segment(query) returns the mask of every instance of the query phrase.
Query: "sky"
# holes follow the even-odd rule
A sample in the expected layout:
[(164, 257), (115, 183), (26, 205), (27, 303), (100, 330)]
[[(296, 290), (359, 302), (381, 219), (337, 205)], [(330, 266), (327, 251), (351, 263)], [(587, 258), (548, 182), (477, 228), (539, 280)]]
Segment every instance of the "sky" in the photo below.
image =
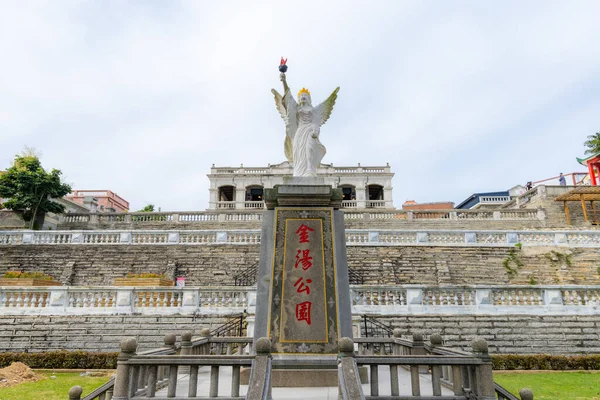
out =
[(315, 104), (325, 99), (337, 86), (341, 87), (333, 114), (321, 131), (320, 141), (328, 148), (323, 162), (341, 166), (391, 165), (394, 175), (394, 205), (399, 208), (405, 200), (460, 202), (475, 192), (496, 191), (569, 172), (586, 171), (574, 158), (583, 156), (585, 138), (600, 130), (600, 2), (596, 1), (354, 1), (119, 1), (50, 1), (0, 0), (0, 170), (8, 167), (25, 146), (36, 148), (46, 169), (58, 168), (74, 189), (110, 189), (129, 201), (132, 211), (151, 203), (165, 211), (187, 211), (207, 209), (210, 165), (257, 167), (283, 162), (284, 125), (274, 105), (271, 87), (281, 91), (278, 68), (280, 56), (288, 57), (287, 81), (294, 91), (307, 86)]

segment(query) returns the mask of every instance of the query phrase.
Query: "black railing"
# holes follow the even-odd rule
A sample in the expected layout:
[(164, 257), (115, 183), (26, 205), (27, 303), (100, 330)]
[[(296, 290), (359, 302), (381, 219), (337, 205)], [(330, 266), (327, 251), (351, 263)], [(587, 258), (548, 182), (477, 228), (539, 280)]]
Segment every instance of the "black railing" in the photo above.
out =
[(226, 323), (214, 329), (212, 329), (210, 333), (211, 337), (245, 337), (247, 328), (246, 314), (245, 312), (239, 316), (230, 318)]
[(365, 279), (363, 274), (355, 271), (353, 269), (349, 268), (348, 270), (349, 284), (356, 284), (360, 285), (364, 284)]
[(254, 264), (243, 271), (239, 274), (234, 277), (234, 286), (252, 286), (256, 285), (257, 281), (258, 268), (258, 264)]
[[(375, 318), (364, 315), (362, 317), (362, 329), (364, 333), (364, 338), (373, 337), (382, 337), (389, 338), (393, 337), (393, 328), (383, 323)], [(378, 354), (382, 355), (387, 354), (392, 354), (393, 350), (390, 343), (383, 343), (379, 344), (377, 343), (373, 345), (373, 349), (374, 354)]]

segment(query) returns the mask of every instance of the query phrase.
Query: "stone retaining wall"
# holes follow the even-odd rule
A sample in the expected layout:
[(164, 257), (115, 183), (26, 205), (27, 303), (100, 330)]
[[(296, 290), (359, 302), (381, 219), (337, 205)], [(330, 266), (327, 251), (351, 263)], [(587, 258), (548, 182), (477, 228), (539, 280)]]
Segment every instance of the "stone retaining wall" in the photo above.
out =
[(119, 352), (119, 342), (125, 337), (136, 337), (140, 345), (139, 350), (146, 350), (163, 346), (164, 335), (170, 333), (180, 334), (186, 331), (193, 331), (197, 336), (202, 328), (214, 328), (227, 322), (230, 317), (206, 315), (196, 316), (137, 316), (133, 315), (121, 316), (0, 316), (0, 352), (34, 352), (64, 350), (82, 350), (96, 352)]
[[(348, 246), (348, 261), (350, 270), (364, 277), (364, 284), (428, 284), (432, 285), (449, 284), (581, 284), (600, 285), (600, 252), (593, 248), (538, 247), (528, 246), (521, 249), (509, 247), (379, 246)], [(41, 271), (53, 276), (64, 284), (78, 286), (101, 286), (112, 285), (115, 278), (124, 277), (128, 272), (139, 273), (145, 272), (164, 273), (171, 278), (185, 275), (187, 284), (193, 286), (233, 285), (235, 276), (259, 262), (259, 245), (236, 245), (197, 246), (187, 245), (137, 245), (133, 246), (111, 245), (5, 245), (0, 247), (0, 274), (8, 270)]]
[(414, 332), (423, 332), (426, 336), (436, 333), (441, 333), (444, 339), (444, 345), (456, 348), (460, 348), (465, 351), (471, 351), (471, 341), (476, 337), (482, 337), (488, 341), (490, 353), (496, 353), (507, 354), (511, 353), (528, 354), (550, 353), (555, 354), (597, 354), (600, 350), (600, 316), (487, 316), (458, 315), (454, 316), (394, 316), (377, 318), (379, 321), (394, 328), (400, 328), (405, 335)]
[[(476, 337), (483, 337), (488, 341), (491, 353), (511, 353), (532, 354), (541, 353), (564, 354), (600, 353), (600, 316), (509, 316), (461, 315), (457, 316), (392, 316), (378, 319), (394, 328), (399, 328), (406, 334), (421, 332), (426, 334), (439, 333), (443, 335), (445, 345), (470, 351), (470, 343)], [(140, 344), (140, 351), (162, 346), (164, 334), (174, 333), (178, 335), (188, 330), (198, 333), (202, 328), (220, 325), (226, 321), (226, 317), (203, 315), (198, 316), (32, 316), (0, 317), (0, 351), (24, 351), (35, 352), (57, 350), (118, 351), (120, 339), (127, 336), (137, 337)]]

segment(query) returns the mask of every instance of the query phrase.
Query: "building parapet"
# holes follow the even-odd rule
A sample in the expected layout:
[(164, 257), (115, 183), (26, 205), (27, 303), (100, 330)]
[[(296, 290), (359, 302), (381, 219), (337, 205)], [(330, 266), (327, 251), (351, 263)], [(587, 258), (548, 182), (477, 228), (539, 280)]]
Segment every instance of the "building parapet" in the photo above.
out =
[[(351, 246), (464, 246), (483, 247), (532, 246), (600, 247), (600, 230), (583, 230), (566, 231), (562, 230), (531, 230), (527, 231), (505, 230), (386, 230), (364, 229), (346, 229), (346, 245)], [(72, 230), (62, 231), (32, 231), (28, 230), (8, 231), (0, 231), (0, 245), (210, 245), (237, 245), (260, 244), (261, 229), (240, 229), (236, 230), (107, 230), (81, 231)]]
[[(103, 224), (129, 224), (141, 226), (145, 224), (196, 224), (222, 222), (261, 221), (263, 212), (253, 209), (262, 207), (263, 202), (246, 202), (251, 204), (246, 211), (233, 210), (234, 207), (210, 211), (199, 211), (191, 212), (187, 211), (169, 212), (135, 213), (69, 213), (60, 215), (59, 228), (77, 228), (90, 229)], [(544, 209), (489, 209), (467, 210), (390, 210), (354, 209), (356, 201), (348, 200), (342, 202), (345, 220), (402, 220), (409, 221), (432, 220), (457, 221), (545, 221), (546, 215)], [(384, 201), (369, 201), (371, 208), (384, 208)]]
[[(291, 165), (284, 163), (276, 165), (270, 165), (266, 167), (246, 167), (242, 166), (238, 167), (211, 167), (210, 175), (292, 175), (293, 169)], [(317, 175), (336, 174), (392, 174), (389, 164), (385, 166), (362, 166), (359, 164), (356, 166), (337, 166), (321, 164), (317, 171)]]
[[(482, 314), (491, 315), (600, 315), (600, 286), (552, 285), (545, 286), (531, 285), (501, 285), (444, 286), (405, 285), (350, 285), (350, 293), (353, 315), (396, 315)], [(161, 315), (192, 314), (228, 315), (245, 311), (254, 315), (256, 296), (256, 287), (161, 287), (0, 287), (0, 315), (88, 315), (143, 314)]]

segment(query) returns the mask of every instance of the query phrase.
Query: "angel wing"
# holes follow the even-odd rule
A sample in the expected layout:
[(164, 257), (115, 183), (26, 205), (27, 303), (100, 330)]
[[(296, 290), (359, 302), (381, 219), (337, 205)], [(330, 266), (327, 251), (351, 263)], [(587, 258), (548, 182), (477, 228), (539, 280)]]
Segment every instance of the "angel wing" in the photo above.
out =
[(326, 123), (330, 116), (334, 106), (337, 98), (337, 94), (340, 88), (341, 87), (337, 87), (329, 97), (324, 101), (316, 107), (314, 108), (313, 115), (313, 121), (320, 126)]
[(282, 97), (275, 89), (271, 90), (274, 95), (276, 106), (286, 126), (286, 136), (284, 144), (284, 152), (287, 159), (291, 164), (293, 161), (293, 154), (292, 139), (296, 132), (298, 127), (297, 116), (297, 104), (295, 100), (288, 90)]

